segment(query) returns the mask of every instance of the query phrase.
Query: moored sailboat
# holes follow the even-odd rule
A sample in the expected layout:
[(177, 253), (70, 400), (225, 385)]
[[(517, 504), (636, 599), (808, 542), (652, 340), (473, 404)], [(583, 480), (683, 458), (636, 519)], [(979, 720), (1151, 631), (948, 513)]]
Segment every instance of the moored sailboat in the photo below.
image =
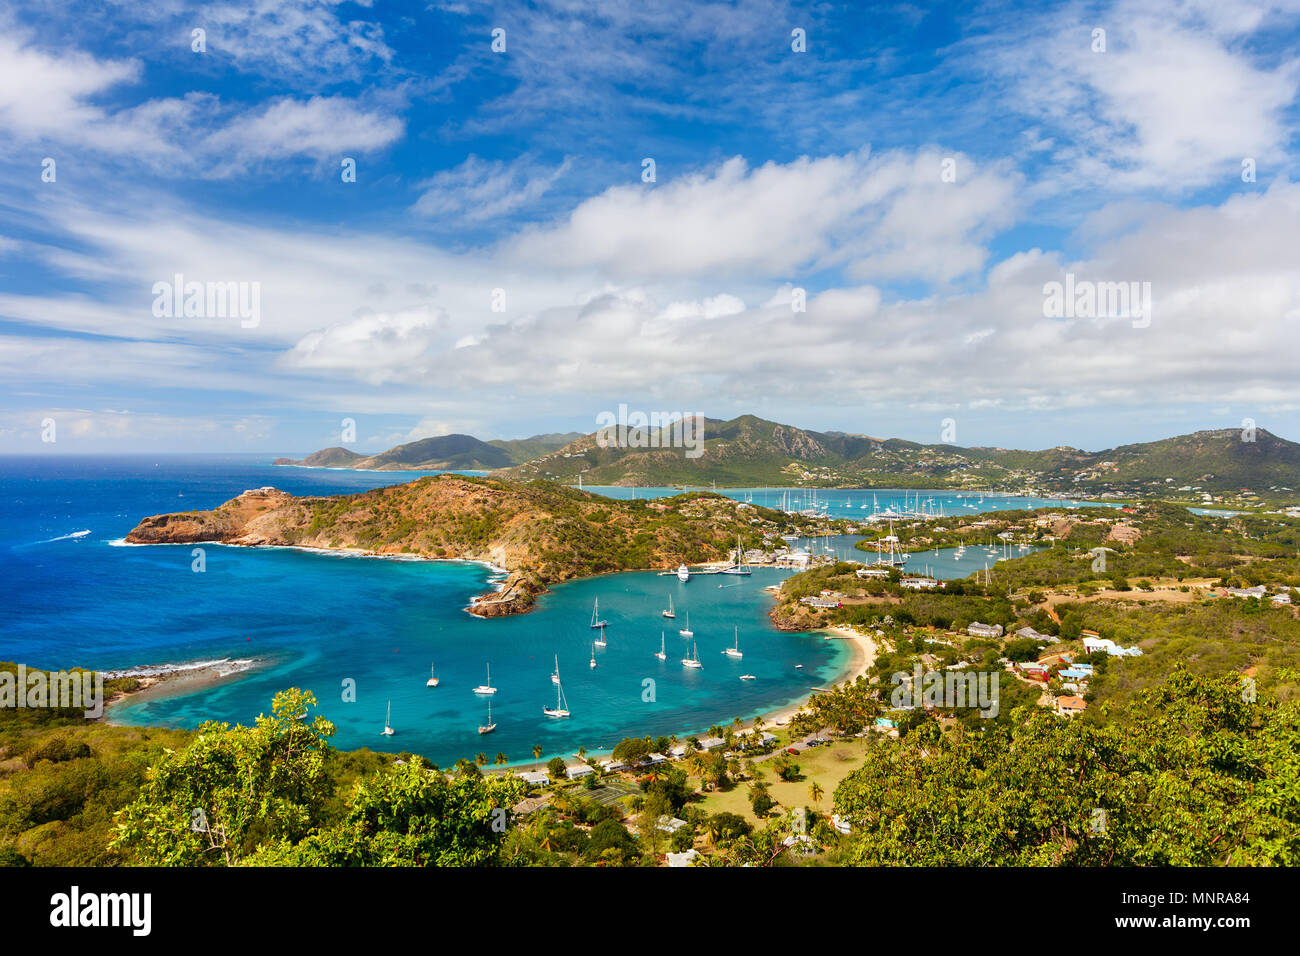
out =
[(556, 718), (566, 718), (570, 716), (570, 712), (567, 708), (567, 701), (563, 695), (562, 685), (557, 684), (557, 703), (555, 708), (543, 707), (543, 712), (547, 717)]
[(687, 612), (686, 619), (686, 627), (682, 629), (679, 629), (679, 635), (686, 638), (691, 638), (694, 636), (693, 632), (690, 628), (689, 617), (689, 612)]
[(434, 665), (431, 662), (431, 676), (426, 682), (426, 686), (431, 687), (437, 687), (439, 684), (439, 677), (437, 679)]
[(490, 699), (488, 702), (488, 709), (487, 724), (478, 726), (478, 734), (485, 734), (493, 732), (496, 728), (496, 724), (492, 719), (491, 714)]
[(395, 734), (395, 730), (391, 727), (391, 701), (389, 701), (387, 707), (387, 713), (385, 723), (382, 734), (386, 736), (390, 736)]
[(738, 659), (743, 657), (743, 653), (739, 650), (738, 641), (738, 625), (735, 629), (735, 643), (733, 648), (725, 649), (723, 653), (730, 657)]
[(675, 611), (674, 609), (672, 596), (670, 593), (669, 597), (668, 608), (662, 611), (661, 613), (664, 618), (673, 619), (675, 618)]
[(490, 670), (490, 662), (487, 666), (487, 682), (474, 688), (473, 693), (480, 695), (487, 696), (494, 695), (497, 689), (491, 685)]
[(702, 666), (698, 658), (698, 651), (693, 642), (693, 652), (691, 657), (685, 658), (682, 659), (682, 664), (689, 668), (698, 669), (702, 667)]

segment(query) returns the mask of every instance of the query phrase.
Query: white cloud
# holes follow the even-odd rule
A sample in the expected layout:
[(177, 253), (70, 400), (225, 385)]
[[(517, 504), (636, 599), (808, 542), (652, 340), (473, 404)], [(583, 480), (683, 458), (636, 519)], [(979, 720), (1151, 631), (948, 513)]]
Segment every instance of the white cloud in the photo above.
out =
[(76, 160), (84, 175), (97, 157), (139, 163), (188, 175), (228, 175), (260, 160), (304, 156), (320, 159), (347, 150), (365, 152), (385, 148), (403, 136), (404, 124), (386, 105), (367, 106), (348, 98), (315, 96), (304, 100), (282, 96), (246, 110), (210, 94), (194, 92), (180, 97), (156, 98), (113, 108), (97, 103), (109, 94), (131, 89), (142, 77), (142, 64), (134, 60), (103, 60), (79, 51), (46, 51), (24, 41), (17, 32), (0, 35), (0, 134), (15, 147), (37, 142), (53, 150), (56, 161)]
[[(1054, 9), (1031, 19), (1023, 30), (1005, 30), (973, 44), (976, 67), (989, 64), (996, 75), (1010, 81), (1006, 104), (1043, 125), (1030, 135), (1035, 143), (1056, 143), (1052, 159), (1061, 169), (1058, 187), (1075, 188), (1103, 185), (1108, 189), (1154, 189), (1174, 192), (1237, 176), (1242, 158), (1253, 157), (1263, 166), (1285, 157), (1290, 132), (1285, 116), (1300, 87), (1300, 58), (1293, 52), (1271, 60), (1253, 52), (1249, 39), (1272, 15), (1268, 8), (1152, 0), (1125, 0), (1087, 15)], [(1105, 29), (1106, 52), (1093, 51), (1093, 29)]]
[(527, 155), (510, 162), (487, 161), (471, 154), (460, 166), (439, 173), (419, 184), (423, 191), (415, 204), (415, 211), (424, 216), (452, 222), (477, 222), (499, 218), (526, 208), (542, 197), (571, 167), (572, 161), (567, 158), (554, 168), (539, 166)]
[(941, 181), (942, 154), (927, 150), (912, 154), (896, 152), (872, 158), (865, 152), (751, 167), (737, 156), (710, 170), (654, 185), (613, 187), (579, 205), (562, 224), (528, 230), (506, 245), (507, 252), (526, 261), (566, 268), (594, 268), (613, 276), (639, 278), (742, 274), (789, 275), (843, 265), (856, 277), (921, 278), (947, 282), (980, 268), (987, 254), (980, 241), (1014, 220), (1015, 177), (979, 168), (965, 156), (957, 156), (958, 181)]

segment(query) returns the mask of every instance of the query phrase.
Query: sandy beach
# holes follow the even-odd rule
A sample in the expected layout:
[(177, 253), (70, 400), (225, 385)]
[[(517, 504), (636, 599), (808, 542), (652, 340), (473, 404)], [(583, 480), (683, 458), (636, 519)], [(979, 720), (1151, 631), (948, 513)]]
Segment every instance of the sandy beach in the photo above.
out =
[[(873, 640), (865, 634), (846, 626), (836, 626), (824, 629), (826, 640), (844, 640), (850, 643), (851, 653), (846, 669), (838, 678), (830, 683), (837, 684), (855, 681), (857, 677), (867, 675), (877, 656), (877, 647)], [(765, 723), (771, 725), (784, 723), (804, 707), (806, 700), (795, 704), (791, 704), (761, 716)]]

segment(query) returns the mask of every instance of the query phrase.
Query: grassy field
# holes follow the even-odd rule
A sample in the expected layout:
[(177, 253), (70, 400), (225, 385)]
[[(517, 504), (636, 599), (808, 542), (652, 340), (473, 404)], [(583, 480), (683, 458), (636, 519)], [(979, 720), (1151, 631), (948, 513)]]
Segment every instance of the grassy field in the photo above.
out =
[[(770, 760), (756, 765), (763, 768), (771, 796), (784, 808), (803, 806), (827, 813), (831, 812), (833, 792), (841, 780), (860, 765), (868, 743), (864, 737), (837, 741), (801, 753), (793, 759), (801, 768), (802, 780), (782, 782), (770, 767)], [(741, 783), (729, 791), (707, 794), (699, 806), (708, 813), (729, 812), (741, 815), (751, 822), (758, 822), (750, 807), (747, 783)], [(825, 791), (820, 801), (814, 803), (809, 796), (809, 787), (815, 780)]]

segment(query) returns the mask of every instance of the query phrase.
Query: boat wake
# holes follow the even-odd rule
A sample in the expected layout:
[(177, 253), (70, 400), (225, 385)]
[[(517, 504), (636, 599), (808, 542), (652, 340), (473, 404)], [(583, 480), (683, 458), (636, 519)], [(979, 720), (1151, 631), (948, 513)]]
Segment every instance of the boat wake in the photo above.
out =
[(71, 533), (21, 545), (16, 545), (15, 548), (19, 548), (34, 547), (43, 544), (69, 540), (78, 540), (91, 534), (90, 529), (75, 531)]

